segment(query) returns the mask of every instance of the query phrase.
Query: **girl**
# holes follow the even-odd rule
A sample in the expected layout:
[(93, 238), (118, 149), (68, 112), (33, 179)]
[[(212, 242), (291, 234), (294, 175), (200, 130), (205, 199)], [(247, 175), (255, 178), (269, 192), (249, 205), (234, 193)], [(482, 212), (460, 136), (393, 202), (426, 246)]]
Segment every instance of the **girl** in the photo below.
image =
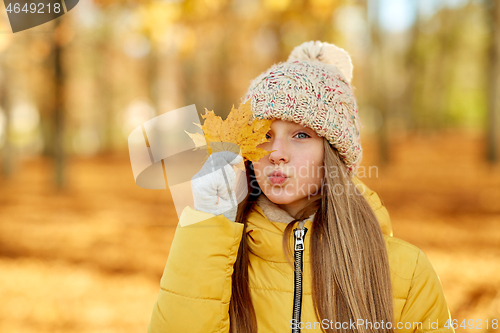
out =
[(431, 332), (453, 332), (453, 328), (445, 326), (450, 315), (438, 276), (424, 253), (417, 247), (392, 236), (389, 216), (379, 197), (355, 176), (362, 154), (359, 137), (359, 122), (356, 103), (351, 88), (352, 65), (348, 53), (329, 43), (308, 42), (296, 47), (286, 62), (274, 65), (252, 82), (245, 99), (250, 100), (254, 117), (274, 120), (267, 135), (268, 141), (259, 147), (273, 152), (258, 161), (245, 161), (248, 194), (238, 206), (234, 204), (236, 196), (232, 186), (225, 192), (224, 177), (214, 169), (224, 167), (231, 182), (231, 165), (241, 161), (241, 156), (226, 152), (212, 154), (192, 184), (195, 208), (186, 207), (181, 216), (161, 282), (161, 287), (148, 332), (228, 332), (243, 333), (264, 332)]

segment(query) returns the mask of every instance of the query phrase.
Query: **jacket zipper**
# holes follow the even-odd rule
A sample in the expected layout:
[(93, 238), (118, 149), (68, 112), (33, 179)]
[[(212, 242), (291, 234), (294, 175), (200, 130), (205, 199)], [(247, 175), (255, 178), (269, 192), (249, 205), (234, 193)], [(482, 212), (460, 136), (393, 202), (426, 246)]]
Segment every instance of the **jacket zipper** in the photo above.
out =
[(304, 241), (305, 235), (308, 229), (304, 227), (305, 220), (300, 222), (298, 228), (294, 229), (295, 242), (294, 243), (294, 257), (295, 261), (294, 278), (294, 290), (293, 313), (293, 321), (291, 322), (296, 325), (292, 325), (292, 333), (297, 333), (301, 331), (300, 327), (302, 300), (303, 261)]

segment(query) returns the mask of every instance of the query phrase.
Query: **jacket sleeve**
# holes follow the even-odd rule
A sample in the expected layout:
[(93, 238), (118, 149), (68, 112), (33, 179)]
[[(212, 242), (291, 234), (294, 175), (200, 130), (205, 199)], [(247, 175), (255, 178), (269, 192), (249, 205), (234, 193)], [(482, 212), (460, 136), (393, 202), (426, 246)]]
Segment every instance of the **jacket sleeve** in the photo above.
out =
[[(452, 333), (455, 331), (451, 326), (450, 314), (439, 278), (432, 265), (423, 251), (420, 250), (407, 299), (402, 311), (401, 319), (399, 324), (403, 328), (396, 330), (399, 332), (418, 332), (416, 333), (427, 332), (439, 333), (443, 332)], [(409, 328), (411, 323), (411, 329), (403, 327), (406, 324)], [(444, 327), (447, 322), (449, 327)]]
[(186, 207), (182, 213), (174, 237), (166, 265), (160, 283), (160, 289), (158, 298), (153, 310), (152, 316), (148, 329), (148, 333), (185, 332), (229, 332), (229, 303), (231, 295), (231, 282), (233, 269), (242, 235), (244, 225), (230, 221), (226, 217), (202, 212)]

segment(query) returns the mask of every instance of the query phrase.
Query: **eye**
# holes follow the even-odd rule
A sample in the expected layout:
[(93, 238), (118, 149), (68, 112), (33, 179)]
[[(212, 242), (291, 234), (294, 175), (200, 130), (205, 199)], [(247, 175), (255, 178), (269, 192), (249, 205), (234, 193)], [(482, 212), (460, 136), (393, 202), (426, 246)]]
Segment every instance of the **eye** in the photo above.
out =
[[(304, 137), (301, 137), (305, 139), (305, 138), (309, 138), (311, 136), (304, 132), (300, 132), (295, 135), (295, 136), (303, 134), (301, 135), (304, 135)], [(270, 139), (270, 134), (268, 133), (266, 133), (266, 139)]]
[(300, 132), (296, 134), (297, 135), (295, 136), (300, 135), (302, 134), (306, 136), (304, 138), (310, 137), (307, 133), (303, 132)]

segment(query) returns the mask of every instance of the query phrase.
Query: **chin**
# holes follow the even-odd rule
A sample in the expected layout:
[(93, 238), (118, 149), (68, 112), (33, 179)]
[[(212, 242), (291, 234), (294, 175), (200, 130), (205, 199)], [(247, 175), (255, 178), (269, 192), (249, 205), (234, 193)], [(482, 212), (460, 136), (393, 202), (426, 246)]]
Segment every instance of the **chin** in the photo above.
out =
[(281, 194), (279, 194), (277, 190), (273, 193), (272, 191), (267, 192), (269, 193), (264, 192), (264, 193), (269, 200), (276, 204), (289, 204), (297, 200), (296, 199), (296, 198), (291, 197)]

